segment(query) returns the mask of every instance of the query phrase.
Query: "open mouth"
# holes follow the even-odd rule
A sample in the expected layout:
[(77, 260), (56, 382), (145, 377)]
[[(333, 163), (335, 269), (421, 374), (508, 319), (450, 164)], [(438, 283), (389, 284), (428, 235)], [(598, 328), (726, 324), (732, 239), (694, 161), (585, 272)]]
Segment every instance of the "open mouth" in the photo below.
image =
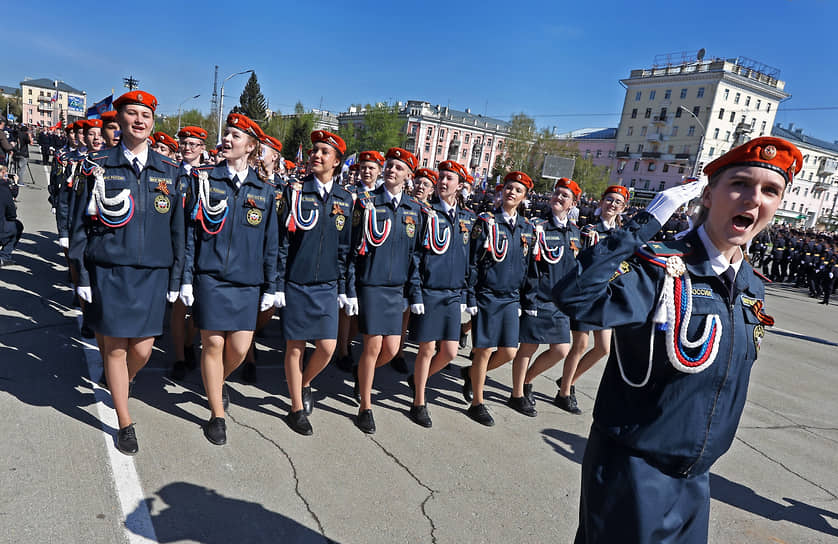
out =
[(733, 217), (732, 221), (733, 225), (736, 229), (744, 231), (748, 229), (755, 221), (753, 217), (747, 214), (740, 214)]

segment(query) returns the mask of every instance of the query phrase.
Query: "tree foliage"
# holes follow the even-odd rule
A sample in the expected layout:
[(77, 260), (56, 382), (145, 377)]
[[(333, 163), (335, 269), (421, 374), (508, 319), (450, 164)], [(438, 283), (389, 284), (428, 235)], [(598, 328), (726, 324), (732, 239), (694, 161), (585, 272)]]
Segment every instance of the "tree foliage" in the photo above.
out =
[(295, 106), (295, 115), (287, 124), (286, 140), (283, 140), (283, 147), (282, 154), (286, 159), (294, 160), (299, 147), (301, 144), (304, 151), (304, 157), (306, 150), (310, 148), (310, 137), (314, 124), (314, 115), (311, 113), (306, 113), (301, 102), (297, 102)]
[(385, 153), (390, 147), (403, 147), (406, 141), (405, 120), (399, 116), (399, 111), (396, 105), (378, 104), (374, 106), (366, 104), (363, 122), (356, 124), (349, 122), (342, 126), (339, 131), (339, 135), (343, 138), (347, 145), (347, 155), (357, 152), (369, 150), (377, 150)]
[(3, 119), (6, 119), (7, 111), (8, 106), (8, 114), (14, 115), (18, 119), (22, 118), (21, 100), (19, 96), (10, 97), (4, 96), (0, 96), (0, 113), (2, 113)]
[(255, 72), (252, 72), (240, 96), (239, 105), (233, 108), (233, 112), (244, 114), (261, 125), (266, 121), (267, 113), (266, 114), (267, 105), (266, 100), (262, 92)]

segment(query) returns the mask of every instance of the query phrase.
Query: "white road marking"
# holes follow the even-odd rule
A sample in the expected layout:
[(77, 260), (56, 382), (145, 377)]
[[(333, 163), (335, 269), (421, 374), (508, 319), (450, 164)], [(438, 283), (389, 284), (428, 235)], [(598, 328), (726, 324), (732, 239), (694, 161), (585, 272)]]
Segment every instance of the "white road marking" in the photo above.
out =
[[(115, 411), (106, 405), (110, 394), (97, 385), (93, 385), (97, 415), (103, 426), (103, 436), (111, 468), (115, 488), (124, 520), (125, 540), (131, 544), (157, 544), (158, 542), (133, 458), (122, 454), (116, 449), (113, 436), (104, 429), (119, 428)], [(82, 343), (90, 380), (95, 384), (98, 384), (103, 372), (103, 366), (100, 354), (94, 341)], [(79, 325), (81, 325), (81, 316), (78, 316)]]

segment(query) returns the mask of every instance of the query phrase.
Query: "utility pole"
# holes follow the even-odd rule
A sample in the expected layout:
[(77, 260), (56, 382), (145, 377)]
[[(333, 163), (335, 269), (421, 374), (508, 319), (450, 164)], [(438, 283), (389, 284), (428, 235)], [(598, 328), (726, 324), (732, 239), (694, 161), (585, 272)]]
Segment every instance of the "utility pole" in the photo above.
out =
[(123, 78), (124, 86), (129, 89), (129, 92), (134, 90), (134, 89), (138, 88), (140, 82), (131, 75), (126, 78)]
[(218, 101), (218, 95), (217, 91), (218, 85), (218, 65), (215, 65), (214, 76), (213, 91), (211, 99), (211, 115), (214, 119), (217, 115)]

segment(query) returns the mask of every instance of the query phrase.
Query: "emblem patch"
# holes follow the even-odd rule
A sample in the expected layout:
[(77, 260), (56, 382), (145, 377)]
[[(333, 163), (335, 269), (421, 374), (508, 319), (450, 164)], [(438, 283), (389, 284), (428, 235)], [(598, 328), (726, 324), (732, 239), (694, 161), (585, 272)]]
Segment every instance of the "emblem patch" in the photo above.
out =
[(253, 226), (256, 226), (260, 224), (262, 220), (262, 211), (256, 208), (249, 208), (246, 213), (246, 219), (249, 224)]
[(758, 353), (760, 349), (762, 340), (765, 334), (765, 330), (763, 324), (759, 324), (755, 326), (753, 336), (754, 340), (754, 344), (756, 352)]
[(413, 238), (415, 235), (415, 224), (413, 223), (406, 223), (405, 228), (406, 233), (408, 237)]
[(612, 281), (621, 275), (628, 273), (630, 270), (630, 264), (626, 261), (622, 261), (619, 266), (617, 270), (613, 273), (609, 281)]
[(340, 214), (336, 215), (335, 216), (335, 224), (338, 231), (342, 231), (345, 225), (345, 223), (346, 219), (344, 215)]
[(155, 210), (159, 213), (164, 214), (169, 212), (171, 208), (171, 201), (169, 197), (165, 195), (161, 194), (156, 196), (154, 200), (154, 206)]
[(462, 237), (464, 245), (468, 245), (469, 241), (469, 233), (466, 229), (466, 231), (462, 233)]
[(480, 222), (476, 223), (478, 224), (475, 224), (472, 230), (471, 238), (473, 239), (477, 239), (480, 235), (481, 234), (482, 226)]

